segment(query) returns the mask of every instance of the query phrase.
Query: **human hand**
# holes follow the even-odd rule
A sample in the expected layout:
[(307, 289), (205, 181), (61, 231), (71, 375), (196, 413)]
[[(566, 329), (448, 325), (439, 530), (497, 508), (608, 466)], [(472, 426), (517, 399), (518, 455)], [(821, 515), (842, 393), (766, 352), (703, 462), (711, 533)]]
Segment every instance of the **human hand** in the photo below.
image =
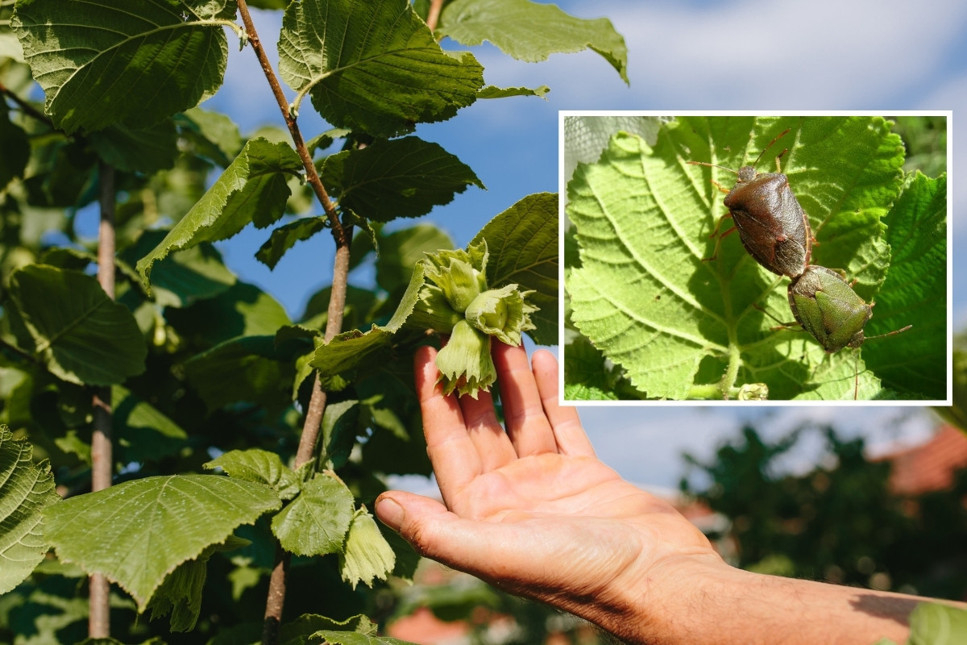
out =
[(623, 637), (636, 640), (642, 626), (642, 607), (661, 614), (669, 598), (681, 597), (696, 566), (726, 567), (703, 534), (667, 503), (622, 480), (618, 474), (597, 459), (574, 409), (558, 406), (556, 359), (547, 350), (534, 353), (532, 372), (524, 350), (494, 342), (494, 355), (507, 429), (498, 424), (491, 395), (481, 392), (478, 399), (441, 395), (433, 348), (421, 348), (415, 359), (416, 384), (423, 415), (428, 450), (444, 502), (401, 491), (390, 491), (380, 496), (375, 507), (378, 517), (410, 542), (422, 554), (479, 577), (509, 591), (544, 601), (582, 616)]

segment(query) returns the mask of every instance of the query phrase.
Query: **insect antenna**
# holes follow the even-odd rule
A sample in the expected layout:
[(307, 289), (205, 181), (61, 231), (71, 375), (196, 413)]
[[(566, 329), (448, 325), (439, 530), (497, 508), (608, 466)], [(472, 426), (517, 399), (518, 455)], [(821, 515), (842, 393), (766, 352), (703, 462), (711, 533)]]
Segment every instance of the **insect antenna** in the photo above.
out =
[(730, 173), (738, 175), (738, 171), (719, 165), (705, 162), (695, 161), (688, 161), (687, 163), (691, 165), (699, 165), (717, 168), (730, 172)]
[[(780, 138), (784, 136), (790, 132), (790, 128), (788, 128), (779, 134), (765, 147), (761, 151), (753, 164), (750, 164), (754, 167), (757, 167), (759, 162), (766, 151), (770, 149)], [(779, 156), (782, 157), (788, 149), (783, 151)]]

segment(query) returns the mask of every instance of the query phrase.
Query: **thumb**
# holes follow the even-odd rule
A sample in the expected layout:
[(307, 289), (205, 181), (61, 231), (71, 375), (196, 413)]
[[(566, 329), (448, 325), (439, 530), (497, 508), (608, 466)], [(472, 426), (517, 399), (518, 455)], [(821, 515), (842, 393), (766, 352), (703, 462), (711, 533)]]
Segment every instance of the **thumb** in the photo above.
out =
[(474, 549), (481, 548), (481, 523), (460, 518), (448, 510), (442, 502), (423, 496), (401, 491), (390, 491), (378, 496), (374, 507), (377, 517), (386, 525), (398, 533), (421, 554), (465, 571), (478, 569), (479, 563), (474, 562)]
[(403, 537), (422, 554), (428, 554), (427, 546), (437, 541), (428, 527), (441, 521), (446, 522), (446, 516), (451, 514), (441, 502), (427, 497), (402, 491), (390, 491), (382, 494), (377, 498), (374, 508), (377, 517), (385, 524)]

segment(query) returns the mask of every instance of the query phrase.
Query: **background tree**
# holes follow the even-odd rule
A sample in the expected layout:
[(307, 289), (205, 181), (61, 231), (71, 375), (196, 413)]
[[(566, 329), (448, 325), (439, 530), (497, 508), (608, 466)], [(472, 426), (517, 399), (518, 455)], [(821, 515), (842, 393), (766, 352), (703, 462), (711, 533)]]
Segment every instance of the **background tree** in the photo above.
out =
[[(693, 476), (696, 470), (710, 482), (700, 487), (683, 478), (682, 489), (730, 520), (725, 535), (712, 536), (733, 543), (735, 563), (742, 568), (783, 575), (960, 600), (967, 594), (967, 564), (962, 547), (967, 539), (967, 469), (960, 470), (951, 489), (910, 497), (890, 490), (890, 461), (871, 461), (864, 455), (864, 439), (843, 440), (833, 427), (808, 427), (773, 442), (764, 441), (754, 428), (746, 426), (741, 439), (718, 448), (715, 459), (706, 463), (687, 456)], [(794, 448), (805, 433), (821, 433), (826, 443), (817, 467), (804, 475), (783, 473), (778, 462)]]

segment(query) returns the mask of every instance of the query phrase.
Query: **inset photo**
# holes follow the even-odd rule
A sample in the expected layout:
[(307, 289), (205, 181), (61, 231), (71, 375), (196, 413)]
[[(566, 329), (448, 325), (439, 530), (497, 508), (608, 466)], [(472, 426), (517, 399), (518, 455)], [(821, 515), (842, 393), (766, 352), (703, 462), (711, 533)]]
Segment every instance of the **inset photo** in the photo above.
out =
[(877, 401), (891, 404), (950, 405), (952, 339), (950, 234), (947, 185), (949, 112), (775, 115), (562, 112), (560, 126), (562, 164), (562, 393), (572, 403), (682, 401), (694, 403)]

